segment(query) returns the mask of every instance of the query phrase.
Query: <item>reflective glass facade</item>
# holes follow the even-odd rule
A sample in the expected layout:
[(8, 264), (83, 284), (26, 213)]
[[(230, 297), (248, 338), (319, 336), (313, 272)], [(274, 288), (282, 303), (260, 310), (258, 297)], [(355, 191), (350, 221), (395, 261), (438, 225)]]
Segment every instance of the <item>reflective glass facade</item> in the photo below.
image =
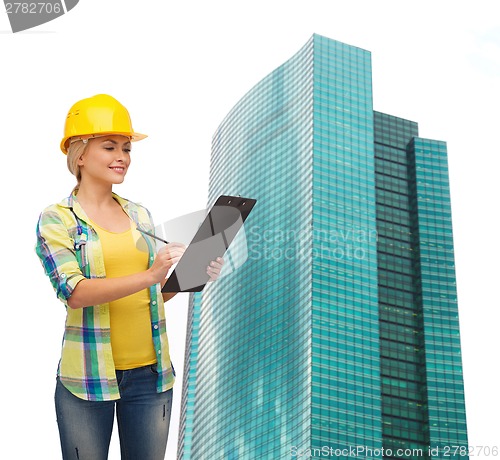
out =
[(412, 226), (412, 201), (410, 197), (408, 158), (406, 147), (410, 139), (418, 135), (418, 127), (416, 123), (376, 112), (374, 116), (375, 128), (375, 152), (377, 207), (379, 298), (380, 316), (380, 343), (382, 390), (382, 399), (384, 446), (388, 449), (406, 448), (427, 449), (429, 442), (426, 424), (427, 418), (425, 367), (425, 350), (423, 332), (422, 310), (417, 300), (414, 249), (416, 241)]
[(369, 52), (331, 40), (316, 37), (315, 42), (313, 110), (314, 116), (312, 186), (312, 256), (308, 263), (312, 266), (311, 295), (311, 392), (311, 447), (320, 449), (326, 445), (338, 450), (349, 446), (368, 446), (374, 450), (382, 447), (378, 305), (376, 211), (375, 201), (374, 137), (371, 78), (371, 58)]
[(412, 230), (416, 237), (415, 254), (415, 262), (418, 275), (416, 290), (417, 301), (422, 310), (423, 334), (425, 351), (428, 422), (429, 437), (431, 445), (466, 445), (467, 441), (461, 351), (453, 245), (451, 211), (446, 144), (444, 142), (418, 138), (413, 138), (408, 146), (409, 164), (411, 177), (410, 186), (414, 211), (412, 215)]
[(242, 98), (222, 122), (213, 138), (208, 205), (223, 193), (257, 198), (258, 202), (245, 225), (247, 260), (241, 267), (191, 297), (190, 302), (178, 459), (270, 459), (323, 458), (337, 449), (364, 448), (357, 459), (408, 458), (395, 455), (396, 449), (423, 449), (414, 456), (429, 459), (428, 446), (466, 444), (466, 434), (445, 143), (418, 138), (417, 123), (372, 111), (371, 53), (315, 34), (297, 54), (266, 77)]

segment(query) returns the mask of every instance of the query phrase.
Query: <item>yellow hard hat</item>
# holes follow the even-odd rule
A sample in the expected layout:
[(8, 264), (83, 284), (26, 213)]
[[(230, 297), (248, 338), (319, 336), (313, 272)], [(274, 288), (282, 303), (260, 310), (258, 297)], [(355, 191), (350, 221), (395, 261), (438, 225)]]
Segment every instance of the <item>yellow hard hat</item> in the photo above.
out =
[(71, 138), (87, 139), (92, 137), (96, 137), (107, 134), (117, 134), (130, 137), (131, 141), (137, 141), (143, 139), (148, 136), (133, 131), (129, 113), (125, 107), (113, 97), (106, 94), (99, 94), (92, 97), (81, 100), (77, 102), (70, 108), (65, 122), (64, 137), (61, 142), (60, 147), (63, 153), (67, 154)]

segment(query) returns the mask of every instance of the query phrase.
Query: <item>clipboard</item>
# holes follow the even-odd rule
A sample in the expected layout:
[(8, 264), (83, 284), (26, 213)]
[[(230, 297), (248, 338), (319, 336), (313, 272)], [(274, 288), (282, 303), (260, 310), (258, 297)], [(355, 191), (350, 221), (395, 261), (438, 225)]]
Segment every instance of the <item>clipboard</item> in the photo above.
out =
[(188, 246), (175, 268), (170, 275), (162, 289), (162, 292), (200, 292), (205, 286), (209, 279), (206, 269), (210, 262), (224, 255), (253, 208), (257, 200), (238, 196), (221, 195), (215, 202)]

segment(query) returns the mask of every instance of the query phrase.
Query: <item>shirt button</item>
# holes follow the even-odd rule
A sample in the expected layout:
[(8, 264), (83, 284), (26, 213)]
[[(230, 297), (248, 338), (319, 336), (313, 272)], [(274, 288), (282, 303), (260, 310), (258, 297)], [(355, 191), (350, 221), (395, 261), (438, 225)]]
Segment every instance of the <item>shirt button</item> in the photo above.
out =
[(158, 330), (156, 329), (158, 329), (158, 325), (154, 325), (154, 329)]
[(161, 354), (161, 349), (159, 349), (158, 352), (158, 354)]
[(63, 272), (61, 275), (61, 278), (65, 278), (66, 276), (65, 272), (64, 274)]
[(154, 300), (152, 301), (152, 305), (156, 305), (157, 302)]
[(152, 257), (151, 255), (150, 260), (153, 261), (154, 259), (153, 255)]

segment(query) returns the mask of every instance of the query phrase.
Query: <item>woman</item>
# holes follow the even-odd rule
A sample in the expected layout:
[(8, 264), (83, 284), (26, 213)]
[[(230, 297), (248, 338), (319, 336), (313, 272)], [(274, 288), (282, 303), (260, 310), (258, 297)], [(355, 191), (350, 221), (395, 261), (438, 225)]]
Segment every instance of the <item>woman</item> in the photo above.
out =
[[(56, 413), (64, 459), (98, 460), (107, 458), (116, 408), (121, 453), (123, 459), (158, 460), (164, 458), (169, 428), (174, 370), (170, 361), (163, 303), (175, 295), (160, 292), (169, 270), (178, 261), (186, 248), (180, 243), (169, 243), (156, 253), (155, 240), (139, 231), (154, 232), (153, 222), (147, 208), (113, 194), (112, 186), (123, 182), (131, 161), (131, 142), (145, 139), (145, 135), (134, 132), (128, 111), (120, 102), (108, 95), (102, 94), (76, 102), (68, 113), (61, 149), (67, 155), (68, 169), (76, 176), (77, 184), (70, 196), (59, 203), (48, 207), (41, 213), (37, 228), (37, 253), (58, 297), (66, 306), (67, 315), (61, 357), (58, 368), (55, 396)], [(219, 259), (206, 268), (211, 280), (218, 278), (223, 261)]]

